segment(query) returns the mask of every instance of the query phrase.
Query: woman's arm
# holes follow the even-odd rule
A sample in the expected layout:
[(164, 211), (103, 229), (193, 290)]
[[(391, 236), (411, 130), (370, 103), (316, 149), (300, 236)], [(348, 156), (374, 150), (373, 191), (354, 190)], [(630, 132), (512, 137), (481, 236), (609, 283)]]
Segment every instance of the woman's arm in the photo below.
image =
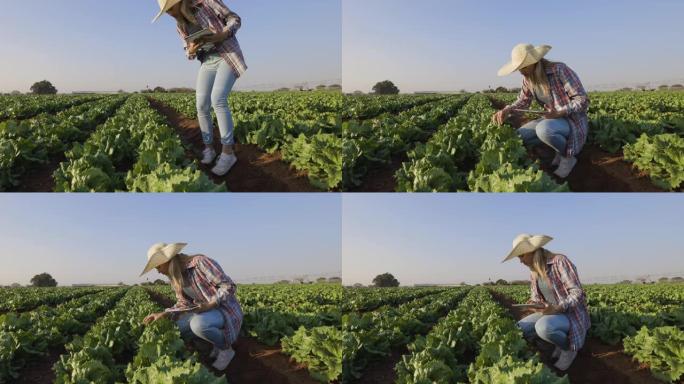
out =
[(566, 65), (559, 65), (558, 75), (564, 87), (564, 88), (570, 99), (570, 103), (563, 107), (560, 112), (564, 112), (565, 115), (577, 113), (586, 113), (589, 106), (589, 100), (586, 92), (579, 78), (575, 72)]
[(543, 301), (538, 291), (536, 279), (533, 274), (532, 276), (530, 285), (531, 293), (531, 297), (530, 302), (533, 303), (542, 303)]
[(533, 93), (526, 79), (523, 79), (523, 84), (520, 92), (516, 101), (509, 105), (504, 108), (505, 111), (510, 111), (514, 109), (525, 109), (529, 108), (532, 102), (533, 98)]
[(584, 302), (585, 294), (583, 290), (575, 267), (565, 255), (556, 255), (556, 257), (560, 257), (560, 259), (557, 263), (557, 267), (560, 274), (561, 281), (569, 294), (559, 302), (558, 305), (562, 310), (564, 312)]

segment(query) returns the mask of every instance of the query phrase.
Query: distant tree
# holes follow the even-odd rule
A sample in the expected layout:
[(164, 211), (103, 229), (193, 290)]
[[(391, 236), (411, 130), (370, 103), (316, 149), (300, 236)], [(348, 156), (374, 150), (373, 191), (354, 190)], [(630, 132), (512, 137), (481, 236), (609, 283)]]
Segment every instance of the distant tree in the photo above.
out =
[(671, 90), (684, 90), (684, 85), (680, 84), (675, 84), (670, 87)]
[(500, 93), (506, 93), (510, 91), (507, 88), (500, 86), (495, 89), (495, 92)]
[(360, 283), (356, 283), (352, 286), (355, 288), (359, 288), (364, 287), (364, 285)]
[(322, 84), (317, 86), (316, 85), (316, 90), (324, 90), (328, 87), (327, 86)]
[(467, 93), (467, 90), (466, 89), (462, 89), (458, 92), (463, 94)]
[(622, 280), (624, 281), (620, 281), (619, 284), (632, 284), (632, 281), (630, 280)]
[(158, 86), (153, 89), (154, 94), (155, 93), (165, 93), (167, 92), (165, 88)]
[(339, 277), (330, 277), (329, 279), (328, 277), (328, 282), (331, 283), (341, 284), (342, 283), (342, 279)]
[(664, 84), (665, 85), (660, 85), (658, 88), (658, 90), (665, 90), (669, 89), (669, 86)]
[(290, 91), (290, 89), (286, 87), (281, 87), (283, 88), (279, 88), (275, 91), (278, 92), (286, 92)]
[(529, 285), (530, 283), (530, 281), (528, 280), (514, 280), (509, 283), (512, 285)]
[(57, 286), (57, 282), (50, 274), (46, 273), (40, 273), (42, 274), (35, 275), (30, 281), (33, 286), (38, 287), (53, 287)]
[(319, 283), (323, 283), (327, 282), (327, 278), (323, 277), (320, 277), (316, 279), (316, 282)]
[(9, 286), (12, 288), (17, 288), (21, 287), (21, 284), (14, 282), (16, 283), (13, 283)]
[(373, 285), (377, 287), (398, 287), (400, 284), (398, 280), (391, 274), (389, 273), (385, 273), (375, 277), (372, 281)]
[(632, 91), (633, 89), (629, 87), (623, 87), (625, 88), (621, 88), (620, 91)]
[(120, 282), (119, 281), (118, 286), (125, 286), (126, 284), (122, 282)]
[(17, 90), (12, 91), (10, 94), (13, 95), (21, 95), (21, 92)]
[(275, 283), (277, 284), (290, 284), (290, 281), (288, 280), (281, 280), (277, 282)]
[(157, 279), (152, 283), (155, 285), (164, 285), (168, 284), (165, 280), (161, 279)]
[(362, 95), (365, 93), (359, 90), (357, 90), (352, 93), (355, 95)]
[(670, 281), (669, 280), (669, 278), (667, 277), (662, 277), (658, 279), (658, 282), (662, 283)]
[(43, 95), (55, 94), (58, 92), (56, 88), (49, 81), (45, 80), (35, 83), (31, 86), (30, 91), (34, 94), (45, 94)]
[(122, 94), (127, 93), (122, 89), (121, 89), (117, 91), (117, 93)]
[(508, 282), (507, 281), (503, 279), (498, 279), (500, 280), (497, 280), (495, 284), (498, 285), (508, 285)]
[(467, 283), (463, 281), (463, 282), (460, 283), (461, 286), (468, 286), (468, 284)]
[(669, 280), (672, 282), (680, 283), (678, 282), (684, 282), (684, 278), (682, 277), (674, 277)]
[(339, 84), (332, 84), (334, 85), (329, 85), (328, 88), (330, 90), (342, 90), (342, 86)]
[(379, 82), (375, 85), (374, 85), (372, 89), (373, 93), (380, 95), (386, 95), (399, 94), (400, 90), (396, 86), (394, 83), (388, 80), (384, 80), (386, 81)]

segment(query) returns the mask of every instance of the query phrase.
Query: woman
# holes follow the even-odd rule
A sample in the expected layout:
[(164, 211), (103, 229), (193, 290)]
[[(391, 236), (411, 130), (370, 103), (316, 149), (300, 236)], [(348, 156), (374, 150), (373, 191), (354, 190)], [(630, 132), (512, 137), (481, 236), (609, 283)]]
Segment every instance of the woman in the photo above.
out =
[(235, 295), (237, 286), (223, 271), (216, 261), (202, 255), (189, 256), (179, 252), (188, 244), (182, 243), (167, 244), (159, 243), (152, 246), (148, 251), (148, 262), (140, 276), (155, 268), (160, 273), (169, 277), (177, 299), (177, 304), (163, 312), (150, 314), (143, 320), (146, 325), (162, 318), (170, 318), (176, 322), (184, 339), (194, 335), (211, 343), (214, 347), (210, 357), (216, 359), (212, 366), (218, 370), (224, 370), (235, 355), (232, 345), (238, 337), (243, 317), (241, 307)]
[(563, 371), (569, 368), (584, 343), (587, 332), (590, 326), (590, 319), (586, 303), (586, 298), (575, 267), (566, 256), (553, 253), (542, 247), (553, 239), (544, 235), (535, 235), (521, 234), (513, 240), (513, 249), (503, 261), (518, 257), (521, 263), (527, 266), (531, 271), (531, 299), (528, 303), (538, 305), (534, 313), (517, 322), (525, 337), (529, 339), (536, 336), (547, 342), (554, 344), (555, 348), (552, 357), (556, 360), (555, 367)]
[(561, 178), (566, 178), (577, 163), (577, 157), (586, 141), (588, 130), (588, 121), (587, 112), (589, 105), (589, 99), (576, 73), (563, 63), (552, 62), (543, 58), (552, 47), (545, 45), (535, 47), (529, 44), (519, 44), (512, 50), (512, 60), (498, 71), (498, 76), (505, 76), (517, 70), (523, 75), (523, 82), (521, 91), (516, 102), (495, 113), (492, 119), (497, 124), (503, 124), (504, 120), (518, 109), (528, 109), (534, 98), (546, 111), (540, 119), (531, 121), (519, 128), (518, 132), (527, 146), (544, 144), (552, 148), (556, 154), (552, 166), (558, 166), (554, 173)]
[[(241, 24), (241, 18), (225, 6), (222, 0), (158, 0), (161, 11), (155, 18), (154, 23), (165, 11), (176, 19), (178, 32), (182, 38), (187, 57), (191, 60), (197, 59), (202, 62), (197, 79), (196, 99), (199, 123), (205, 147), (201, 163), (208, 165), (216, 159), (216, 153), (213, 147), (213, 123), (211, 112), (212, 104), (217, 117), (223, 150), (211, 172), (222, 177), (238, 162), (234, 152), (234, 124), (228, 104), (228, 96), (237, 80), (247, 69), (241, 49), (235, 35)], [(191, 42), (186, 40), (190, 35), (208, 28), (214, 34)]]

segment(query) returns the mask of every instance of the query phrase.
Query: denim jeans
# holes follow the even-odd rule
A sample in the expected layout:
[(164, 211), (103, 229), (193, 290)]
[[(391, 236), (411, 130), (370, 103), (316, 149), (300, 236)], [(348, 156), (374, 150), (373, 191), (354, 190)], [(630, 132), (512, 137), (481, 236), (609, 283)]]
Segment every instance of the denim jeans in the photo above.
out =
[(222, 313), (217, 308), (209, 311), (201, 313), (190, 313), (184, 314), (175, 322), (180, 329), (181, 335), (184, 339), (189, 339), (194, 335), (211, 343), (216, 347), (220, 349), (225, 349), (230, 346), (225, 344), (225, 339), (223, 329), (225, 321)]
[(544, 315), (540, 313), (534, 313), (520, 320), (517, 324), (522, 331), (525, 338), (530, 339), (536, 336), (565, 350), (569, 348), (568, 334), (570, 325), (568, 317), (564, 314), (548, 315)]
[(558, 153), (563, 154), (565, 153), (567, 141), (570, 134), (570, 128), (568, 120), (563, 117), (558, 119), (540, 119), (531, 121), (520, 127), (517, 131), (526, 146), (535, 146), (543, 143), (551, 147)]
[(212, 105), (217, 117), (222, 145), (230, 145), (234, 144), (234, 124), (227, 99), (237, 79), (235, 72), (225, 60), (217, 54), (213, 54), (208, 56), (200, 68), (197, 80), (196, 93), (196, 100), (199, 124), (202, 132), (202, 137), (205, 144), (210, 146), (213, 142), (213, 122), (211, 114)]

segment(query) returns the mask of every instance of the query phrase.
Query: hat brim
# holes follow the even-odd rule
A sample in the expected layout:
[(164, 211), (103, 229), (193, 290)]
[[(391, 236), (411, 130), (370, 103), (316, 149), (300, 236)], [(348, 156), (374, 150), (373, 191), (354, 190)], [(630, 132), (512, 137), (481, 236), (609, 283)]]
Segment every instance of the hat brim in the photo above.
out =
[(183, 248), (188, 244), (186, 243), (174, 243), (168, 245), (156, 253), (151, 257), (140, 275), (141, 276), (147, 273), (151, 270), (169, 261), (174, 257), (180, 253)]
[(542, 45), (544, 46), (535, 47), (536, 52), (539, 57), (538, 59), (527, 60), (531, 55), (527, 55), (525, 59), (520, 63), (515, 63), (511, 61), (499, 69), (497, 75), (501, 77), (509, 75), (514, 72), (525, 67), (530, 65), (535, 64), (545, 57), (552, 47), (547, 45)]
[(176, 1), (172, 1), (174, 0), (167, 2), (166, 6), (162, 9), (160, 11), (154, 18), (151, 23), (155, 23), (162, 15), (178, 3), (180, 2), (180, 0)]
[(549, 236), (542, 235), (531, 238), (528, 242), (533, 246), (532, 249), (524, 249), (522, 246), (523, 242), (518, 243), (511, 251), (502, 261), (502, 263), (519, 256), (529, 252), (533, 252), (550, 242), (553, 238)]

